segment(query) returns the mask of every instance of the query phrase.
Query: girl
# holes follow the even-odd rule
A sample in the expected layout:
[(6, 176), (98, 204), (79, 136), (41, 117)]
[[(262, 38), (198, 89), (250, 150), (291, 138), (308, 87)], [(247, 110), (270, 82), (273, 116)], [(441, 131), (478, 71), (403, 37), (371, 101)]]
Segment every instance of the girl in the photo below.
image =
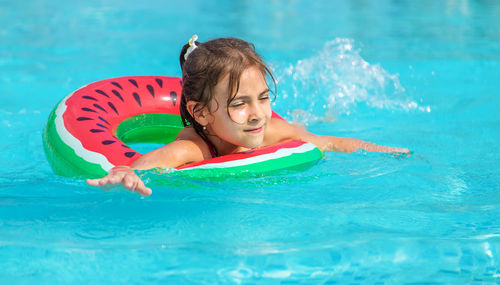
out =
[(246, 151), (254, 148), (263, 147), (290, 139), (300, 139), (314, 144), (323, 151), (334, 151), (351, 152), (361, 149), (378, 152), (399, 152), (408, 153), (409, 149), (388, 147), (370, 143), (357, 139), (315, 135), (297, 126), (280, 119), (272, 118), (270, 91), (266, 78), (276, 84), (269, 69), (256, 52), (252, 44), (236, 38), (221, 38), (202, 43), (196, 42), (196, 34), (181, 50), (180, 63), (183, 74), (183, 86), (180, 107), (181, 117), (185, 127), (173, 142), (140, 157), (129, 166), (116, 166), (104, 178), (87, 180), (88, 184), (94, 186), (121, 183), (128, 189), (144, 196), (151, 195), (151, 191), (133, 171), (159, 167), (166, 168), (177, 167), (187, 163), (200, 161), (214, 157)]

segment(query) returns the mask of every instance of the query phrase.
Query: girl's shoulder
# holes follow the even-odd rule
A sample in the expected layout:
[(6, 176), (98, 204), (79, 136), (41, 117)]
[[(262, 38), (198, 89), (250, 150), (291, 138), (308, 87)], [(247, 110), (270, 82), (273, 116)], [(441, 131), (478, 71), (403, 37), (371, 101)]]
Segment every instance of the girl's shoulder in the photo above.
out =
[(286, 139), (293, 139), (297, 137), (296, 133), (295, 126), (281, 119), (277, 118), (271, 118), (268, 124), (265, 135), (264, 142), (267, 146), (268, 145), (274, 144)]
[(281, 119), (277, 118), (272, 118), (269, 122), (266, 132), (265, 139), (265, 145), (269, 145), (277, 143), (281, 141), (285, 140), (294, 139), (292, 140), (298, 139), (306, 141), (310, 141), (315, 136), (307, 131), (302, 124), (298, 123), (291, 123)]
[(199, 135), (196, 132), (193, 127), (187, 126), (180, 131), (176, 138), (176, 140), (188, 140), (195, 141), (199, 139), (201, 139)]
[(211, 153), (209, 147), (205, 141), (200, 137), (192, 127), (188, 126), (184, 127), (178, 135), (174, 142), (182, 143), (182, 144), (186, 149), (188, 151), (197, 153), (200, 161), (205, 159), (212, 158)]

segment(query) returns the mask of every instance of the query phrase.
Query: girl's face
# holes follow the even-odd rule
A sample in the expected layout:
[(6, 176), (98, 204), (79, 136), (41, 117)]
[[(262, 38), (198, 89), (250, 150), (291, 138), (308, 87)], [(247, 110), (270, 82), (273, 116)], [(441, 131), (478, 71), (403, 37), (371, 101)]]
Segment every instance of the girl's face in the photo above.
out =
[(249, 67), (241, 74), (238, 92), (227, 107), (228, 93), (228, 87), (229, 75), (226, 75), (215, 87), (213, 91), (215, 101), (210, 102), (209, 107), (210, 111), (207, 128), (209, 134), (214, 134), (221, 140), (234, 146), (249, 148), (259, 147), (262, 143), (264, 138), (264, 134), (272, 113), (270, 103), (269, 90), (264, 76), (260, 70), (256, 67)]

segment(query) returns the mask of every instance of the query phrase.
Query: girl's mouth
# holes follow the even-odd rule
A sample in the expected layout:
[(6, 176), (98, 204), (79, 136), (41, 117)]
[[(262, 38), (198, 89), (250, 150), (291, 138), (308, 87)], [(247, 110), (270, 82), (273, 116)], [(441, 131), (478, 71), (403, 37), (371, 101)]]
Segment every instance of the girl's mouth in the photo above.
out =
[(258, 128), (245, 130), (245, 132), (254, 133), (260, 133), (263, 129), (263, 127), (260, 127)]

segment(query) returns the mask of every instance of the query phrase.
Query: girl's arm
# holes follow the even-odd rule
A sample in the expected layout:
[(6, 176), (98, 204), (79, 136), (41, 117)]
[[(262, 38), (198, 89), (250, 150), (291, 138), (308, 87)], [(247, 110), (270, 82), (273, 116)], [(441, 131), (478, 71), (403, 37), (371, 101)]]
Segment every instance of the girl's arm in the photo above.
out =
[(115, 166), (105, 177), (98, 179), (88, 179), (86, 184), (93, 186), (106, 187), (106, 185), (121, 184), (130, 191), (137, 192), (143, 196), (147, 196), (151, 194), (152, 190), (144, 185), (143, 181), (137, 175), (133, 170), (141, 170), (150, 169), (158, 167), (170, 168), (179, 166), (189, 162), (195, 161), (203, 159), (203, 155), (199, 147), (194, 142), (187, 140), (176, 140), (176, 141), (143, 155), (135, 161), (129, 166)]
[(359, 149), (362, 149), (367, 151), (372, 152), (408, 153), (410, 149), (404, 148), (383, 146), (368, 142), (359, 139), (351, 138), (336, 137), (330, 136), (315, 136), (315, 138), (312, 138), (310, 142), (316, 145), (323, 151), (332, 151), (353, 152)]
[(279, 136), (277, 141), (285, 139), (300, 139), (314, 144), (323, 151), (330, 151), (353, 152), (359, 149), (363, 149), (370, 152), (394, 152), (407, 153), (410, 151), (405, 148), (391, 147), (379, 145), (361, 140), (359, 139), (317, 135), (313, 134), (298, 126), (279, 119), (272, 119), (272, 129), (276, 131), (270, 132), (275, 136)]

